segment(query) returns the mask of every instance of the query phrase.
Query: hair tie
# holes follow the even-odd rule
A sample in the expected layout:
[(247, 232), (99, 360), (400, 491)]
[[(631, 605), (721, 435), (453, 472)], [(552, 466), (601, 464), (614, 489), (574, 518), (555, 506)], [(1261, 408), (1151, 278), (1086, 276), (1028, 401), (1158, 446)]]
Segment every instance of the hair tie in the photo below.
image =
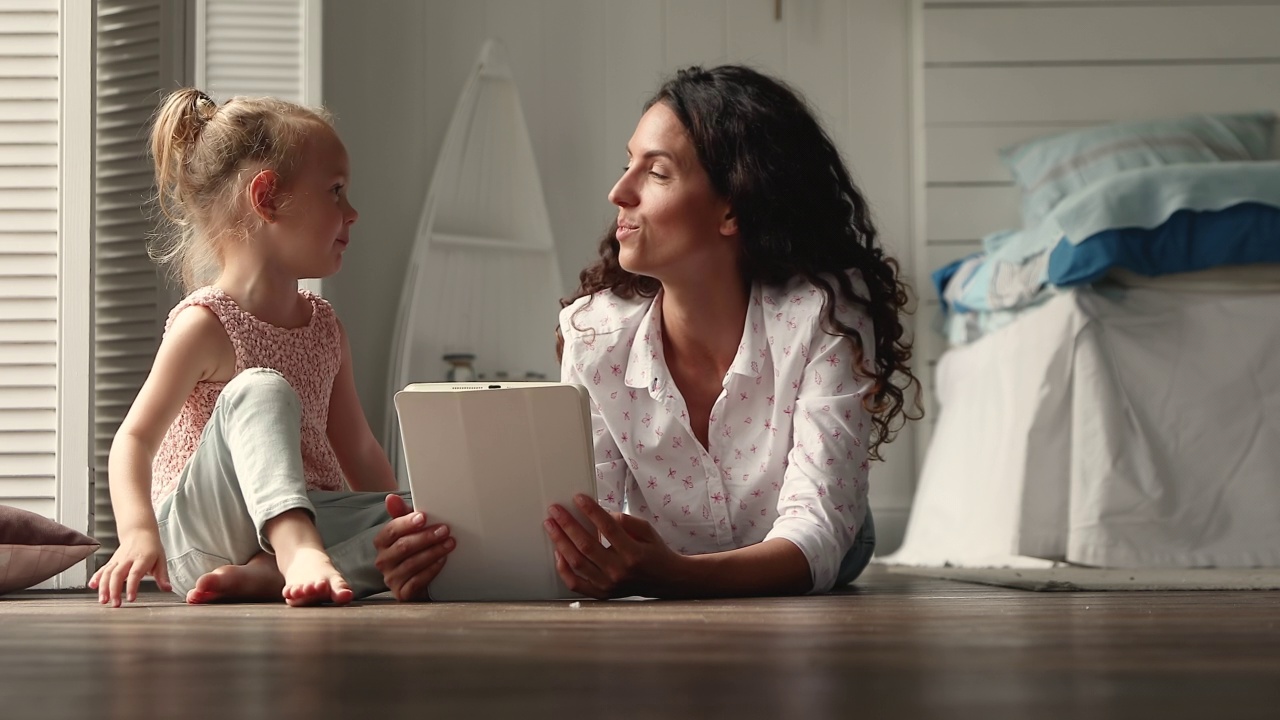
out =
[[(196, 90), (196, 95), (194, 103), (197, 117), (202, 126), (209, 121), (216, 112), (218, 108), (217, 103), (207, 94), (200, 90)], [(208, 109), (206, 113), (206, 106)]]

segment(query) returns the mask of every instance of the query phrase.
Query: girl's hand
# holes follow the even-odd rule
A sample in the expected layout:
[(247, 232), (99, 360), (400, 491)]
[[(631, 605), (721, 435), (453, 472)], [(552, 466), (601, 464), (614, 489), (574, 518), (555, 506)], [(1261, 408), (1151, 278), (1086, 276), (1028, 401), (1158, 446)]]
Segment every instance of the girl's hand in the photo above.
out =
[(373, 541), (376, 549), (375, 567), (382, 573), (385, 584), (398, 601), (429, 601), (429, 585), (444, 567), (448, 555), (456, 546), (456, 541), (450, 536), (448, 527), (442, 524), (428, 525), (425, 514), (411, 511), (401, 496), (389, 493), (385, 500), (386, 509), (392, 519), (379, 531)]
[(649, 522), (637, 517), (618, 512), (607, 512), (591, 498), (578, 494), (574, 501), (611, 546), (605, 548), (596, 532), (586, 529), (568, 512), (556, 504), (549, 509), (550, 518), (543, 523), (556, 548), (556, 564), (559, 575), (570, 590), (597, 599), (634, 595), (667, 596), (680, 594), (678, 584), (683, 557), (669, 548)]
[(94, 573), (89, 583), (90, 588), (98, 590), (99, 602), (116, 607), (121, 607), (122, 595), (129, 602), (136, 601), (139, 585), (145, 576), (152, 576), (161, 590), (168, 592), (172, 589), (168, 577), (165, 553), (157, 531), (139, 530), (121, 538), (121, 544), (106, 564)]

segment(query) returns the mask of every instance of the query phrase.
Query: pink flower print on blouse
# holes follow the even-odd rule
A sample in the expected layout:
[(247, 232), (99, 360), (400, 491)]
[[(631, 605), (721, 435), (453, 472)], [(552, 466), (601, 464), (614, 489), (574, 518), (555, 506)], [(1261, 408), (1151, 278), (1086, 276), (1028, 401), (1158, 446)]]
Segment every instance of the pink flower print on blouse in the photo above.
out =
[[(577, 326), (597, 332), (602, 340), (590, 350), (583, 341), (590, 332), (574, 330), (562, 312), (561, 330), (565, 337), (564, 380), (587, 385), (592, 401), (602, 406), (595, 421), (609, 432), (597, 444), (597, 455), (604, 462), (610, 441), (614, 448), (600, 485), (602, 496), (627, 497), (671, 547), (691, 553), (715, 552), (782, 536), (798, 545), (809, 559), (817, 591), (833, 583), (838, 564), (853, 537), (847, 530), (850, 521), (863, 515), (868, 464), (859, 448), (865, 445), (868, 416), (856, 392), (871, 380), (852, 373), (862, 359), (874, 363), (874, 336), (863, 332), (860, 343), (834, 339), (821, 330), (825, 295), (813, 285), (799, 280), (782, 289), (753, 288), (734, 370), (727, 374), (707, 444), (693, 452), (688, 408), (677, 396), (674, 384), (659, 395), (651, 380), (671, 376), (661, 359), (660, 302), (663, 296), (623, 300), (608, 293), (580, 314)], [(836, 318), (843, 326), (871, 328), (856, 303), (838, 303)], [(855, 292), (865, 296), (865, 285), (851, 272)], [(564, 311), (569, 313), (588, 304), (584, 299)], [(749, 452), (751, 472), (744, 472), (744, 455)], [(864, 358), (853, 357), (860, 344)]]

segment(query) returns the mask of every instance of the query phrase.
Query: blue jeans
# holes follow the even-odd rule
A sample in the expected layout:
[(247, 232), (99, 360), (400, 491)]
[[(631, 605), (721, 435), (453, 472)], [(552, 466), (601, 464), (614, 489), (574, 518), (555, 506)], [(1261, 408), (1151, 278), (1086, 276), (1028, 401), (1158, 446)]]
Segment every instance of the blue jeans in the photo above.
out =
[(833, 589), (841, 588), (856, 579), (867, 566), (873, 555), (876, 541), (875, 528), (871, 510), (868, 506), (863, 524), (855, 538), (854, 544), (842, 560), (835, 584)]

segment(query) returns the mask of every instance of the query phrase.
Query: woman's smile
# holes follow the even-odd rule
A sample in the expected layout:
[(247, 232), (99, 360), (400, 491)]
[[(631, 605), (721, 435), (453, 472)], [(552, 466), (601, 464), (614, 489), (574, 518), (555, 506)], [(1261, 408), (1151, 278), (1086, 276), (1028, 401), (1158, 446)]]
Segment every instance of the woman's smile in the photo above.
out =
[(616, 237), (619, 242), (623, 242), (629, 239), (637, 233), (639, 229), (638, 225), (632, 222), (621, 219), (619, 219), (617, 225), (617, 230)]

